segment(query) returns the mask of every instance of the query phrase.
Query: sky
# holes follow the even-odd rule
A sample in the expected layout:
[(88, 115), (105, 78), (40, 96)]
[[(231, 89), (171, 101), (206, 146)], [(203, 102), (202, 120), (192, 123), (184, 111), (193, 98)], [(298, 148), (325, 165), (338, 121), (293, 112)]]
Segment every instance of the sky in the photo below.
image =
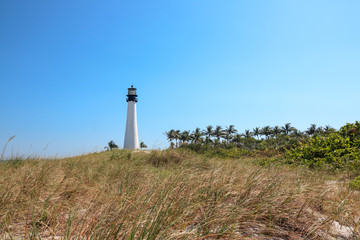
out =
[(242, 0), (196, 0), (128, 1), (118, 0), (98, 1), (92, 0), (64, 1), (32, 0), (2, 0), (0, 7), (0, 154), (10, 136), (17, 135), (8, 145), (5, 154), (32, 155), (47, 157), (63, 157), (103, 150), (111, 139), (122, 148), (124, 139), (127, 107), (126, 99), (127, 89), (133, 84), (138, 90), (137, 115), (138, 119), (139, 139), (153, 149), (168, 147), (164, 132), (172, 129), (193, 130), (197, 127), (204, 128), (208, 125), (235, 126), (240, 132), (257, 127), (281, 125), (288, 123), (301, 130), (306, 130), (311, 124), (328, 125), (338, 128), (347, 123), (360, 120), (359, 101), (360, 79), (360, 0), (335, 1), (331, 0)]

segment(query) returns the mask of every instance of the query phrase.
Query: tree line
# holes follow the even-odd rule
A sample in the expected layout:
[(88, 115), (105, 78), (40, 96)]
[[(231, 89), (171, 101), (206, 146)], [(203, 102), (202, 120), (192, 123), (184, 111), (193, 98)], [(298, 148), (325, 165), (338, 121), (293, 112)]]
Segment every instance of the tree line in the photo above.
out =
[(301, 131), (290, 124), (292, 123), (287, 123), (282, 126), (265, 126), (261, 128), (259, 127), (253, 128), (252, 130), (248, 129), (241, 133), (236, 129), (234, 125), (230, 125), (224, 128), (218, 125), (214, 127), (211, 125), (207, 126), (203, 129), (197, 128), (193, 131), (188, 130), (182, 131), (172, 129), (164, 133), (166, 136), (170, 144), (170, 148), (174, 148), (183, 147), (191, 144), (200, 145), (206, 145), (214, 147), (241, 147), (254, 149), (262, 142), (272, 143), (268, 146), (262, 146), (263, 148), (272, 145), (275, 147), (283, 146), (294, 141), (299, 141), (318, 135), (323, 136), (337, 131), (336, 129), (328, 125), (324, 127), (313, 124), (305, 131)]

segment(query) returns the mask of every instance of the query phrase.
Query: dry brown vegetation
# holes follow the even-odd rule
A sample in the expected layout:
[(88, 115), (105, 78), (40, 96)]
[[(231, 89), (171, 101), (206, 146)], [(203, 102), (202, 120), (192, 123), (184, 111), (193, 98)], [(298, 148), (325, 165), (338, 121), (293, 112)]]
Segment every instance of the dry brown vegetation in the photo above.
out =
[(346, 174), (333, 174), (294, 167), (274, 165), (260, 167), (255, 159), (218, 159), (177, 151), (134, 152), (123, 150), (116, 150), (71, 158), (54, 160), (34, 159), (22, 161), (9, 161), (0, 163), (0, 238), (9, 239), (154, 239), (357, 239), (359, 235), (360, 196), (359, 191), (350, 190)]

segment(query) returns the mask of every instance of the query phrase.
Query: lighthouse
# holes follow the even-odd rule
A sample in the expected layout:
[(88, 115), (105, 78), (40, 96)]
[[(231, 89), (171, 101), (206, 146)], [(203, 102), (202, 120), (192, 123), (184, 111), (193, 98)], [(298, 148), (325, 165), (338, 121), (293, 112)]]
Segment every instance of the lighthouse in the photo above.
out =
[(138, 149), (139, 147), (138, 134), (137, 123), (136, 104), (138, 100), (136, 91), (137, 89), (133, 87), (133, 84), (130, 89), (129, 87), (128, 89), (128, 93), (126, 101), (128, 102), (127, 114), (126, 127), (124, 143), (124, 149)]

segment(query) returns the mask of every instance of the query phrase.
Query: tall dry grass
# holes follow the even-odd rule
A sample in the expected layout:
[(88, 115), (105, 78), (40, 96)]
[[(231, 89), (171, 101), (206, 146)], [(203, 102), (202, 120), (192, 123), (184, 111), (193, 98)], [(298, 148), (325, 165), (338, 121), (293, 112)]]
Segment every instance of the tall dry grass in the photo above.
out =
[[(287, 239), (338, 239), (345, 236), (357, 239), (359, 232), (360, 194), (350, 189), (346, 180), (346, 175), (334, 175), (297, 168), (292, 169), (281, 166), (273, 166), (259, 167), (254, 159), (213, 159), (176, 151), (133, 152), (124, 150), (118, 150), (58, 160), (45, 160), (37, 159), (21, 161), (8, 161), (0, 163), (0, 236), (5, 239), (17, 238), (36, 239), (210, 239)], [(344, 229), (352, 232), (346, 236), (339, 231)], [(334, 229), (334, 223), (344, 227), (339, 230)]]

